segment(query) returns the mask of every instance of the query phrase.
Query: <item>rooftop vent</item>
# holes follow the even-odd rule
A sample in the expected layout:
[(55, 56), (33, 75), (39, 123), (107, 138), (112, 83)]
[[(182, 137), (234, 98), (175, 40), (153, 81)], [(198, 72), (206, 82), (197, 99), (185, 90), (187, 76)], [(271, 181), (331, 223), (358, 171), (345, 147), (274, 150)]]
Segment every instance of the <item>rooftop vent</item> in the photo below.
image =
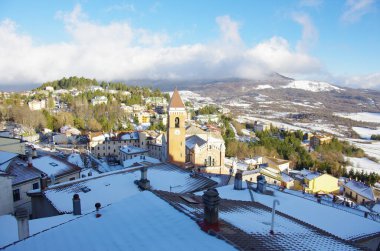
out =
[(86, 193), (90, 191), (91, 191), (91, 189), (87, 187), (83, 187), (82, 189), (81, 187), (81, 192), (82, 190), (85, 194)]

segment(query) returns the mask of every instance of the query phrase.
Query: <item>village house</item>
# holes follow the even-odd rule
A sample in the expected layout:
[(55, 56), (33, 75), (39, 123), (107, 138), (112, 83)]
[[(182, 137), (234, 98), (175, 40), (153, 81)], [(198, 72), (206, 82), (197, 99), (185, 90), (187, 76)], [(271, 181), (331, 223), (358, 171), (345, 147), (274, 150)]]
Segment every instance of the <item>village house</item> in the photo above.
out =
[(318, 146), (320, 145), (327, 144), (331, 142), (333, 138), (333, 136), (327, 135), (313, 135), (310, 139), (310, 147), (314, 149)]
[[(133, 146), (138, 147), (140, 146), (139, 133), (137, 132), (129, 132), (125, 133), (119, 133), (117, 136), (105, 137), (103, 142), (98, 140), (96, 145), (93, 141), (93, 143), (90, 142), (91, 148), (91, 152), (97, 157), (108, 157), (112, 156), (117, 158), (118, 159), (119, 159), (120, 153), (120, 148), (123, 146)], [(93, 139), (92, 137), (91, 142)]]
[(107, 97), (103, 96), (98, 96), (94, 97), (91, 101), (92, 105), (94, 106), (102, 104), (107, 104), (108, 100)]
[(47, 104), (45, 103), (47, 103), (45, 99), (41, 99), (43, 100), (33, 100), (28, 103), (29, 109), (32, 111), (40, 110), (45, 109)]
[(372, 187), (368, 186), (361, 182), (353, 180), (351, 180), (344, 184), (343, 185), (343, 193), (346, 197), (347, 196), (355, 201), (359, 204), (368, 204), (375, 203), (377, 200)]
[(338, 179), (328, 174), (322, 174), (318, 172), (311, 171), (304, 169), (300, 171), (292, 171), (292, 176), (295, 180), (295, 190), (302, 190), (307, 193), (316, 194), (335, 194), (339, 193), (340, 188), (338, 183)]
[(199, 115), (195, 116), (194, 120), (202, 124), (208, 123), (210, 122), (219, 123), (220, 119), (219, 115), (215, 114), (206, 114), (202, 115)]
[(2, 151), (20, 154), (25, 155), (25, 141), (19, 138), (13, 138), (0, 136), (0, 151)]
[(253, 128), (255, 132), (261, 132), (270, 130), (270, 124), (265, 122), (257, 121), (255, 121)]
[(50, 86), (46, 86), (45, 89), (46, 91), (50, 92), (54, 92), (54, 87)]
[(120, 159), (119, 159), (121, 163), (126, 160), (128, 160), (137, 157), (144, 156), (148, 156), (148, 154), (149, 150), (138, 147), (125, 145), (120, 148), (120, 156), (119, 154)]

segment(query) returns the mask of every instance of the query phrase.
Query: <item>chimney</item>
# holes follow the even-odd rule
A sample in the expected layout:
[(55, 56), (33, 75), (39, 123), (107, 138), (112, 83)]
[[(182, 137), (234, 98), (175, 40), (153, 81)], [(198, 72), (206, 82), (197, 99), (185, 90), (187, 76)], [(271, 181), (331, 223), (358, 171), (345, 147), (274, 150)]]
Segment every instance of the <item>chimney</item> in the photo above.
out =
[(234, 190), (242, 190), (242, 174), (243, 173), (239, 172), (237, 174), (236, 172), (234, 183)]
[(54, 185), (56, 181), (55, 176), (56, 175), (52, 174), (50, 176), (51, 185)]
[(47, 187), (47, 176), (42, 174), (40, 180), (41, 186), (41, 190), (45, 190)]
[(101, 203), (97, 202), (95, 205), (96, 211), (96, 218), (102, 217), (101, 216), (101, 214), (99, 212), (100, 206), (101, 208)]
[(257, 177), (257, 190), (261, 193), (265, 194), (266, 192), (266, 187), (267, 183), (264, 175), (260, 175), (258, 176)]
[(28, 167), (32, 167), (33, 166), (32, 161), (32, 153), (30, 149), (27, 153), (28, 159)]
[(32, 157), (34, 158), (38, 157), (37, 151), (36, 148), (32, 148)]
[(18, 228), (18, 234), (19, 240), (22, 240), (29, 237), (29, 219), (28, 210), (25, 208), (18, 208), (15, 212), (15, 216), (17, 220)]
[(220, 200), (219, 194), (217, 190), (213, 188), (209, 189), (205, 192), (204, 193), (202, 197), (204, 206), (204, 222), (209, 225), (218, 225), (219, 206)]
[(147, 178), (147, 166), (146, 168), (145, 166), (140, 169), (141, 173), (141, 179), (138, 181), (138, 185), (140, 189), (145, 190), (150, 189), (151, 185), (150, 187), (150, 182)]
[(73, 215), (81, 215), (81, 205), (80, 198), (78, 194), (74, 194), (73, 197)]

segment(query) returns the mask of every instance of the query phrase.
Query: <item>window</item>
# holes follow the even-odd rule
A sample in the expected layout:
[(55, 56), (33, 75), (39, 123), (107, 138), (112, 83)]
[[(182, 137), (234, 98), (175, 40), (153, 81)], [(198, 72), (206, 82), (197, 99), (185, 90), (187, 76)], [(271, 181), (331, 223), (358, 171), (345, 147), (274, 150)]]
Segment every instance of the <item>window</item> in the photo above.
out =
[(38, 189), (39, 187), (39, 183), (37, 182), (35, 183), (33, 183), (32, 188), (34, 189)]
[(13, 200), (15, 201), (19, 201), (20, 199), (20, 190), (19, 189), (15, 189), (14, 191), (13, 189)]
[(69, 179), (70, 181), (75, 180), (75, 177), (72, 177)]
[(177, 118), (176, 116), (175, 121), (175, 127), (178, 128), (179, 128), (180, 121), (178, 116)]
[(114, 154), (116, 151), (116, 149), (114, 149)]

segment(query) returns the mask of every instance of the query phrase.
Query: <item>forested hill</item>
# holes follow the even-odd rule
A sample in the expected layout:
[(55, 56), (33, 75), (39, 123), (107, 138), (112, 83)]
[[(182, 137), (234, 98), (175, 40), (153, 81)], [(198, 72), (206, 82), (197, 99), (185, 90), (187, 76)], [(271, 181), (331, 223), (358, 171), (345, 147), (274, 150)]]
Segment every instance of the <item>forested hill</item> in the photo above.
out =
[(152, 88), (146, 87), (142, 87), (131, 85), (127, 85), (121, 82), (112, 82), (98, 81), (95, 79), (91, 79), (80, 77), (73, 76), (68, 78), (63, 78), (59, 80), (52, 81), (44, 83), (39, 87), (34, 90), (44, 90), (48, 86), (54, 87), (55, 90), (64, 89), (69, 90), (75, 88), (79, 90), (85, 90), (91, 86), (100, 86), (105, 89), (124, 91), (134, 91), (138, 89), (142, 90), (146, 89), (147, 90)]

